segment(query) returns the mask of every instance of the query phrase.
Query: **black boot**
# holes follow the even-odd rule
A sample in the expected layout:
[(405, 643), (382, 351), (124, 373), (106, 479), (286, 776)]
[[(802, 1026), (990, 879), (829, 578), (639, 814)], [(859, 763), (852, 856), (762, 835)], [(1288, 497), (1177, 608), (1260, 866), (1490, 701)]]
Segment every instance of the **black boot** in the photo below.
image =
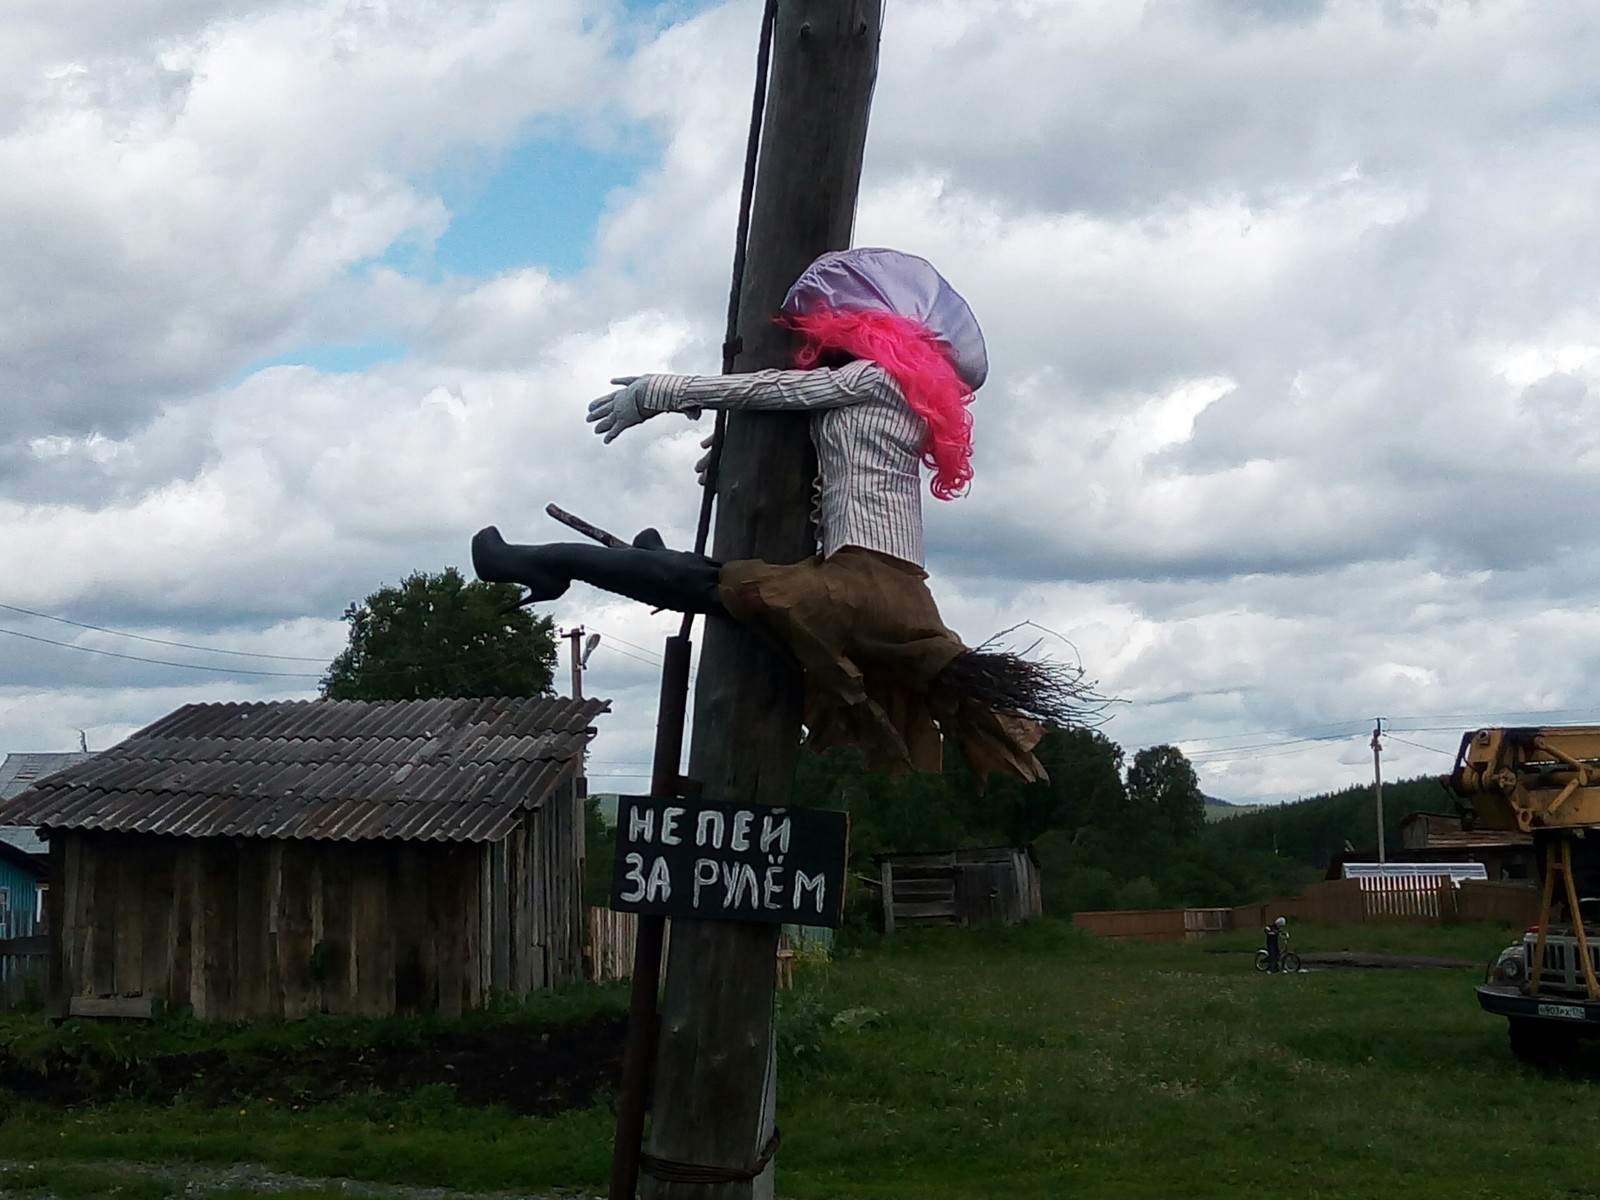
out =
[(477, 577), (486, 582), (520, 583), (529, 589), (522, 603), (552, 600), (561, 596), (575, 579), (658, 608), (709, 615), (727, 615), (717, 591), (721, 565), (703, 556), (666, 549), (653, 529), (642, 532), (631, 547), (615, 548), (584, 543), (508, 544), (493, 525), (478, 532), (472, 540), (472, 560)]

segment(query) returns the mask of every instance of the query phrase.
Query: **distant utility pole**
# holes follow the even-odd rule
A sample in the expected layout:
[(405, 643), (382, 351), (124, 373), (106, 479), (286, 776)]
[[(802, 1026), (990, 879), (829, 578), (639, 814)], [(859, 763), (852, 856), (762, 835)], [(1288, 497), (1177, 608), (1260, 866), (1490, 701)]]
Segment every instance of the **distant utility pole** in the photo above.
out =
[(584, 627), (580, 625), (564, 631), (563, 636), (569, 641), (570, 661), (570, 690), (572, 699), (577, 700), (582, 698), (582, 674), (586, 657), (582, 649), (582, 642), (585, 632)]
[(1373, 752), (1374, 776), (1373, 789), (1376, 815), (1378, 863), (1382, 864), (1386, 861), (1385, 850), (1385, 823), (1382, 799), (1380, 758), (1381, 754), (1381, 718), (1376, 718), (1370, 746)]
[[(601, 640), (599, 634), (590, 634), (585, 641), (586, 630), (580, 625), (565, 631), (562, 635), (569, 641), (571, 686), (571, 699), (578, 700), (583, 698), (582, 676), (590, 656)], [(585, 769), (586, 751), (580, 754), (576, 774), (580, 785), (578, 791), (580, 797), (586, 795), (586, 773)]]
[[(664, 988), (643, 1193), (647, 1200), (746, 1200), (772, 1196), (776, 1071), (772, 1026), (778, 925), (673, 918)], [(818, 255), (850, 245), (877, 62), (883, 0), (778, 0), (771, 44), (770, 77), (741, 297), (736, 372), (788, 367), (792, 350), (789, 334), (773, 321), (788, 288)], [(728, 621), (707, 621), (694, 702), (688, 776), (699, 783), (705, 800), (782, 806), (788, 803), (801, 740), (801, 678), (756, 632)], [(717, 519), (711, 555), (721, 561), (757, 557), (777, 564), (801, 561), (816, 551), (807, 516), (815, 467), (805, 414), (729, 414), (717, 484)]]

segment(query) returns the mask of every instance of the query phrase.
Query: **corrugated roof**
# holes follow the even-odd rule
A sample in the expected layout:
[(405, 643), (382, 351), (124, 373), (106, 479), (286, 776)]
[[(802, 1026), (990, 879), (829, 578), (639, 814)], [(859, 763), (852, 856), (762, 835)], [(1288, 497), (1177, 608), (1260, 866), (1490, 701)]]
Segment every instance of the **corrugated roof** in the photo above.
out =
[(512, 830), (521, 812), (538, 805), (571, 770), (587, 742), (593, 717), (610, 710), (607, 701), (543, 697), (373, 702), (327, 700), (189, 705), (177, 710), (124, 741), (34, 786), (0, 808), (0, 824), (177, 835), (360, 840), (383, 838), (448, 841), (496, 841)]
[(88, 752), (30, 752), (26, 753), (8, 753), (0, 764), (0, 800), (10, 799), (55, 772), (85, 760), (91, 756)]

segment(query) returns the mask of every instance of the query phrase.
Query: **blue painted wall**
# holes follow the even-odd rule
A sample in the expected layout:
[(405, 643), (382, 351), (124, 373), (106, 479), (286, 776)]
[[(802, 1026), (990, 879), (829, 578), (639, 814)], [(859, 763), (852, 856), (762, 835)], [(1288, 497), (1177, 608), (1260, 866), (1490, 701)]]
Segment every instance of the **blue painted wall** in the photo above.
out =
[(33, 924), (37, 901), (38, 874), (4, 859), (0, 859), (0, 889), (9, 889), (9, 914), (0, 911), (0, 938), (31, 936), (34, 931)]

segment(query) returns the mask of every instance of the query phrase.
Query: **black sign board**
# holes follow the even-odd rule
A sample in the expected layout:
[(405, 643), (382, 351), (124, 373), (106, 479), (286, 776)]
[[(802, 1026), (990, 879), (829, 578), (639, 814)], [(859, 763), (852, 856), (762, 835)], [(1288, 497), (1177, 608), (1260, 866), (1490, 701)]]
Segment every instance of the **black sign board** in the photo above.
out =
[(610, 907), (616, 910), (673, 916), (837, 927), (841, 918), (848, 836), (848, 815), (842, 812), (637, 796), (620, 796)]

